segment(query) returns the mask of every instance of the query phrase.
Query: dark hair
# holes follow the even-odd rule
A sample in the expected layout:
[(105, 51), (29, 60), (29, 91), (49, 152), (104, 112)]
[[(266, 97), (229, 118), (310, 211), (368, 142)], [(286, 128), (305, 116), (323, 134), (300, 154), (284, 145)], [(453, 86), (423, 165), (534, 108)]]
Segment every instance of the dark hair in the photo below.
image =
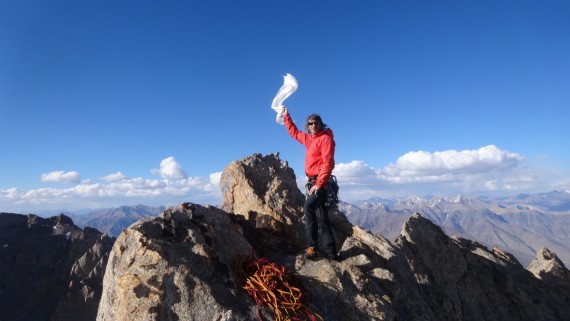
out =
[(314, 121), (318, 123), (320, 125), (320, 129), (323, 130), (327, 129), (328, 128), (326, 124), (324, 124), (321, 118), (318, 114), (312, 114), (308, 116), (305, 122), (304, 127), (305, 131), (309, 131), (309, 127), (308, 124), (310, 121)]

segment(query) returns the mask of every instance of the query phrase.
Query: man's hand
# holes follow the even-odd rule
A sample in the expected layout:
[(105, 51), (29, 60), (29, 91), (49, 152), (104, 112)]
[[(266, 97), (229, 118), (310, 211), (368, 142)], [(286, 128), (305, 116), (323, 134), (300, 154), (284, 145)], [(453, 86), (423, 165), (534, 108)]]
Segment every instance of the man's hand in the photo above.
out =
[(286, 107), (284, 105), (282, 108), (281, 114), (283, 117), (287, 115), (288, 113), (288, 111)]
[(313, 185), (309, 191), (309, 195), (313, 195), (317, 193), (316, 192), (321, 188), (319, 186), (315, 185)]

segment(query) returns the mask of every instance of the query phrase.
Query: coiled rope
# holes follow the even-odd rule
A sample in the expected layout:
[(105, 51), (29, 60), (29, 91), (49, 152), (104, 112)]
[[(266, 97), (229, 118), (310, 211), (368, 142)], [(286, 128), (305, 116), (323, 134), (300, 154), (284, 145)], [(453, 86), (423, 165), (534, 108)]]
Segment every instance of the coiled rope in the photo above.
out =
[(269, 307), (273, 312), (275, 321), (315, 321), (319, 320), (324, 321), (320, 316), (310, 310), (307, 297), (302, 287), (298, 276), (286, 270), (284, 266), (272, 262), (265, 258), (255, 259), (249, 258), (238, 262), (236, 269), (238, 273), (238, 280), (241, 280), (243, 287), (247, 292), (255, 301), (257, 305), (257, 312), (259, 320), (263, 321), (260, 314), (260, 307), (263, 306)]

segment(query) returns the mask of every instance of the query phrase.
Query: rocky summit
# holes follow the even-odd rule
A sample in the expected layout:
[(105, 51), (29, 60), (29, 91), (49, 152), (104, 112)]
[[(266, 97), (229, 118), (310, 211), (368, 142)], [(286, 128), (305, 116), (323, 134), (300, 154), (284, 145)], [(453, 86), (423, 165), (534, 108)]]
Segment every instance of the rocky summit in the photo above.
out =
[[(304, 255), (303, 193), (298, 189), (295, 174), (277, 155), (254, 155), (229, 163), (222, 173), (221, 185), (224, 196), (221, 208), (190, 203), (186, 203), (166, 209), (160, 215), (141, 219), (123, 231), (116, 240), (92, 228), (79, 229), (65, 214), (45, 219), (34, 215), (0, 213), (0, 321), (13, 320), (55, 321), (80, 320), (287, 320), (287, 316), (263, 304), (260, 294), (270, 294), (268, 277), (291, 281), (285, 291), (270, 295), (294, 298), (279, 307), (302, 307), (298, 320), (388, 320), (392, 321), (465, 320), (570, 320), (570, 272), (553, 251), (542, 247), (526, 270), (513, 255), (499, 248), (490, 248), (464, 237), (450, 236), (420, 212), (412, 215), (406, 220), (394, 241), (351, 224), (340, 210), (330, 210), (339, 256), (336, 260), (321, 257), (310, 261)], [(273, 269), (270, 273), (252, 274), (250, 262), (264, 262)], [(256, 292), (251, 290), (255, 284), (262, 284)]]
[[(267, 307), (260, 308), (243, 288), (243, 280), (240, 276), (240, 263), (249, 257), (265, 258), (281, 266), (297, 277), (307, 299), (306, 303), (316, 320), (423, 320), (570, 320), (570, 273), (553, 252), (542, 248), (527, 270), (510, 254), (498, 248), (489, 249), (469, 239), (448, 236), (436, 225), (419, 213), (413, 215), (404, 223), (400, 235), (392, 243), (382, 236), (352, 225), (341, 211), (332, 211), (331, 215), (340, 256), (338, 260), (325, 259), (307, 260), (302, 253), (304, 249), (303, 196), (297, 187), (295, 173), (276, 155), (255, 155), (233, 162), (224, 169), (221, 183), (224, 194), (222, 209), (187, 202), (167, 209), (157, 217), (142, 219), (123, 231), (115, 242), (109, 255), (97, 317), (97, 321), (139, 320), (274, 320), (274, 311)], [(17, 275), (25, 280), (26, 275)], [(6, 287), (2, 285), (3, 296)]]

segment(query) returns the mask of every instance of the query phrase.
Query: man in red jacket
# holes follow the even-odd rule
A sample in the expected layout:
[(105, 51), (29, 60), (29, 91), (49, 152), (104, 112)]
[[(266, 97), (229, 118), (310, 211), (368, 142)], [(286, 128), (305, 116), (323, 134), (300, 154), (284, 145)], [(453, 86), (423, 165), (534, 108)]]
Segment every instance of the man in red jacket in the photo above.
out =
[(323, 221), (322, 233), (321, 237), (324, 243), (324, 255), (329, 258), (336, 258), (336, 247), (332, 233), (332, 230), (326, 209), (323, 206), (326, 198), (325, 191), (325, 185), (331, 176), (332, 171), (335, 165), (334, 158), (335, 144), (332, 130), (325, 125), (319, 115), (315, 114), (308, 116), (305, 125), (305, 129), (308, 133), (299, 130), (292, 120), (286, 107), (283, 107), (282, 113), (287, 131), (291, 137), (298, 141), (306, 147), (306, 154), (304, 168), (308, 178), (307, 191), (307, 197), (304, 206), (304, 215), (306, 231), (307, 247), (306, 253), (308, 257), (312, 259), (318, 257), (318, 242), (319, 238), (318, 231), (319, 221), (317, 217), (317, 210), (322, 210), (321, 217)]

